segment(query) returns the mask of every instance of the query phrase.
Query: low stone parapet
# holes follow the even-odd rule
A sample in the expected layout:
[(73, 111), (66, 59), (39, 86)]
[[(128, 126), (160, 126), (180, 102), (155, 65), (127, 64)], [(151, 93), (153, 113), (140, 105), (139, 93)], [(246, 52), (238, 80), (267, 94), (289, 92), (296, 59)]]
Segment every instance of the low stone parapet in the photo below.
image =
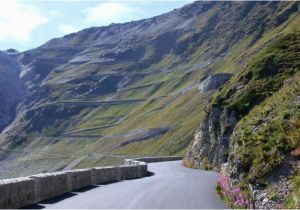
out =
[(168, 156), (166, 157), (146, 157), (131, 159), (126, 159), (124, 160), (124, 164), (134, 165), (134, 164), (138, 165), (142, 163), (139, 162), (151, 163), (156, 162), (173, 161), (181, 160), (184, 158), (181, 156)]
[(94, 170), (92, 169), (79, 169), (75, 170), (72, 170), (66, 171), (70, 180), (72, 188), (71, 191), (76, 190), (89, 186), (93, 185), (93, 174)]
[(143, 177), (147, 175), (148, 172), (147, 167), (147, 163), (141, 162), (138, 166), (138, 175), (139, 177)]
[(18, 178), (5, 180), (1, 180), (0, 183), (0, 208), (2, 209), (6, 208), (13, 209), (18, 208), (29, 205), (35, 202), (35, 194), (34, 183), (34, 179), (27, 177), (21, 177), (23, 178)]
[(121, 175), (120, 180), (132, 179), (139, 178), (141, 177), (139, 177), (139, 173), (138, 169), (139, 170), (137, 165), (122, 165), (124, 166), (119, 166), (120, 174)]
[(58, 172), (38, 174), (27, 177), (16, 178), (12, 179), (0, 180), (0, 209), (9, 208), (11, 209), (25, 207), (42, 201), (48, 199), (56, 197), (75, 190), (93, 185), (138, 178), (144, 177), (148, 174), (147, 167), (147, 163), (152, 162), (156, 162), (177, 160), (181, 160), (183, 157), (144, 157), (146, 158), (128, 159), (124, 160), (124, 165), (113, 167), (98, 167), (86, 169), (81, 169)]
[(34, 180), (34, 203), (37, 203), (43, 200), (44, 200), (55, 197), (62, 194), (72, 191), (73, 187), (72, 186), (72, 181), (69, 176), (70, 172), (57, 172), (53, 173), (47, 173), (35, 175), (31, 176), (30, 178)]
[(121, 179), (121, 172), (119, 169), (119, 167), (95, 167), (97, 168), (93, 168), (93, 184), (109, 183), (110, 182), (120, 181)]

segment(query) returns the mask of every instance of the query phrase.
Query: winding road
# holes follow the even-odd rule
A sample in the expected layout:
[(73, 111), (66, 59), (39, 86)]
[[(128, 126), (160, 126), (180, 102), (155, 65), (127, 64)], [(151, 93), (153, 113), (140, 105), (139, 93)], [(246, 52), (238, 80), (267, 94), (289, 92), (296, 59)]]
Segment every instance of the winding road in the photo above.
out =
[(66, 209), (91, 209), (89, 208), (121, 209), (128, 208), (143, 209), (147, 208), (156, 209), (166, 208), (171, 209), (195, 209), (204, 208), (223, 209), (228, 207), (221, 201), (216, 193), (215, 187), (217, 174), (213, 172), (185, 168), (181, 165), (181, 161), (171, 161), (169, 162), (152, 163), (148, 164), (148, 170), (154, 173), (154, 175), (139, 179), (130, 180), (97, 186), (92, 189), (74, 192), (60, 198), (49, 200), (39, 204), (39, 208)]

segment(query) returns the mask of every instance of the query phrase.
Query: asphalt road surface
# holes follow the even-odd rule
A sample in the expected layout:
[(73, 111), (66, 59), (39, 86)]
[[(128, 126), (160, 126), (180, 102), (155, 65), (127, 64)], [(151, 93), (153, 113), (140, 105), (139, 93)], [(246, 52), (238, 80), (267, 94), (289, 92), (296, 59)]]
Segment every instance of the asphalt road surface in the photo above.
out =
[(105, 185), (101, 185), (88, 190), (74, 192), (39, 204), (40, 208), (68, 209), (81, 208), (87, 209), (92, 208), (118, 209), (131, 208), (143, 209), (147, 208), (154, 209), (158, 209), (162, 208), (173, 209), (178, 208), (183, 209), (216, 208), (228, 208), (219, 198), (215, 189), (217, 173), (213, 172), (185, 168), (181, 165), (181, 161), (169, 161), (171, 162), (152, 163), (148, 164), (148, 170), (154, 173), (154, 175), (143, 178), (118, 182)]

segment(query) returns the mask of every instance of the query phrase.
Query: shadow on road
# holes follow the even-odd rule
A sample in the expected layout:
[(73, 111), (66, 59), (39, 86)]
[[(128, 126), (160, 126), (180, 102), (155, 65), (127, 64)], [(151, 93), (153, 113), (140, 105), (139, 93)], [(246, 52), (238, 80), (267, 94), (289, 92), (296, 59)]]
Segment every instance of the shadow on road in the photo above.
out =
[(66, 193), (62, 195), (58, 196), (54, 198), (48, 199), (41, 202), (40, 203), (40, 204), (35, 204), (28, 206), (27, 206), (22, 209), (42, 209), (46, 207), (41, 204), (52, 204), (53, 204), (63, 200), (74, 196), (78, 194), (71, 192), (70, 193)]
[[(61, 201), (77, 195), (79, 194), (77, 193), (83, 193), (90, 190), (100, 187), (101, 187), (101, 185), (106, 185), (118, 182), (121, 182), (119, 181), (112, 181), (114, 182), (100, 183), (102, 184), (100, 185), (93, 185), (89, 186), (76, 190), (75, 190), (72, 192), (66, 193), (62, 195), (58, 196), (54, 198), (48, 199), (43, 201), (38, 204), (34, 204), (23, 208), (21, 209), (42, 209), (46, 207), (42, 205), (45, 204), (54, 204)], [(151, 172), (148, 171), (146, 177), (150, 177), (155, 175), (155, 173)], [(134, 178), (137, 179), (141, 179), (139, 178)], [(143, 178), (145, 177), (140, 177)], [(121, 180), (124, 181), (126, 180)]]
[(27, 206), (21, 209), (43, 209), (46, 207), (38, 204), (32, 204), (34, 205)]
[(92, 186), (88, 186), (77, 190), (72, 191), (76, 193), (77, 192), (82, 193), (87, 191), (90, 190), (100, 187), (97, 185), (90, 185)]
[(155, 175), (155, 173), (153, 172), (148, 171), (146, 177), (150, 177)]
[(74, 196), (78, 194), (71, 192), (70, 193), (66, 193), (60, 196), (58, 196), (54, 198), (48, 199), (44, 201), (43, 201), (39, 204), (53, 204), (63, 200)]

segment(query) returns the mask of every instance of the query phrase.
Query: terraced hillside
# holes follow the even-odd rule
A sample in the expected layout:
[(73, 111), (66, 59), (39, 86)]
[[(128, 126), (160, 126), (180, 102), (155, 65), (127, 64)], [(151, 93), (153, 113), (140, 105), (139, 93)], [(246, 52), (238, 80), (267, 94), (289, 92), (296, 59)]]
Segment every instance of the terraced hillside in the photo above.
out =
[(214, 92), (235, 75), (243, 71), (245, 64), (262, 49), (275, 41), (299, 28), (299, 2), (195, 2), (184, 7), (153, 18), (121, 24), (113, 24), (108, 26), (91, 28), (60, 38), (54, 39), (37, 48), (10, 57), (18, 63), (20, 70), (20, 78), (16, 81), (25, 87), (19, 99), (14, 119), (7, 123), (0, 136), (0, 178), (32, 174), (39, 172), (120, 163), (124, 157), (146, 155), (184, 155), (193, 138), (195, 130), (205, 117), (205, 109)]

